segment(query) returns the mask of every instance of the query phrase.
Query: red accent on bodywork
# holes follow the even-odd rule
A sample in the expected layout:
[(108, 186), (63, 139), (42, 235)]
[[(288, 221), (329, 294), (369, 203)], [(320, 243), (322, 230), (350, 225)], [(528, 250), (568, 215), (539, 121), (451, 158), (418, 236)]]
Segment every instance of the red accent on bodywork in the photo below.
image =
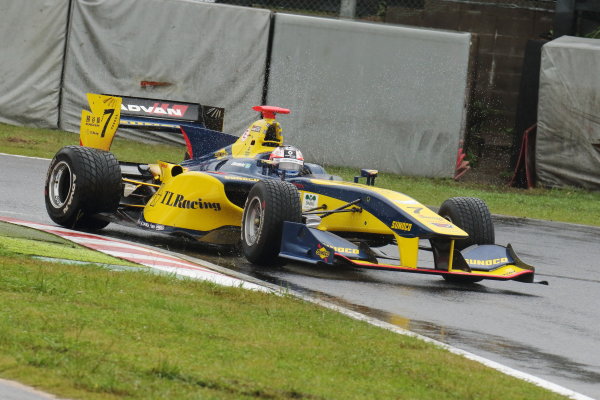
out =
[(289, 114), (291, 111), (288, 109), (280, 107), (274, 106), (269, 106), (263, 105), (265, 106), (255, 106), (254, 105), (253, 110), (258, 111), (262, 113), (264, 118), (271, 119), (275, 119), (277, 113), (284, 114)]
[(193, 158), (193, 155), (192, 146), (188, 136), (183, 127), (180, 127), (181, 131), (185, 141), (188, 154), (190, 158)]

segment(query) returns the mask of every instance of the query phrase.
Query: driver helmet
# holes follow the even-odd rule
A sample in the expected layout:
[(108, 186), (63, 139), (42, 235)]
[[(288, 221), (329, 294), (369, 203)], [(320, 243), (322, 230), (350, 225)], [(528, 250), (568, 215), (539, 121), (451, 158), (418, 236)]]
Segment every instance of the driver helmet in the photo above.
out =
[(295, 147), (286, 145), (278, 147), (270, 154), (269, 159), (279, 171), (286, 171), (286, 174), (294, 173), (295, 174), (299, 173), (302, 169), (304, 165), (304, 159), (302, 153)]

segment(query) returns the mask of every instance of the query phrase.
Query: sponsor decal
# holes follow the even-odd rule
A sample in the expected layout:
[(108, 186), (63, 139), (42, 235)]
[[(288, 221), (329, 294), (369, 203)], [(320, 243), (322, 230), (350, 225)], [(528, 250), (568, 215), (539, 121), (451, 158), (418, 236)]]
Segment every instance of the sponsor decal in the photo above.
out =
[(330, 255), (330, 253), (327, 249), (323, 247), (319, 244), (317, 249), (315, 252), (315, 254), (325, 261), (327, 261), (327, 259)]
[(423, 207), (407, 207), (408, 209), (412, 209), (412, 212), (415, 214), (420, 214), (420, 213), (423, 209)]
[(120, 124), (124, 125), (137, 126), (149, 126), (168, 127), (172, 127), (175, 125), (171, 124), (157, 123), (153, 122), (137, 121), (133, 121), (121, 120)]
[(214, 156), (218, 158), (226, 156), (228, 154), (227, 151), (223, 150), (220, 150), (216, 152), (215, 151)]
[(504, 257), (500, 258), (494, 259), (481, 260), (475, 259), (465, 259), (468, 264), (470, 265), (474, 265), (491, 266), (503, 263), (508, 263), (508, 258)]
[(257, 126), (252, 127), (252, 131), (255, 132), (259, 132), (261, 131), (261, 127), (259, 125), (255, 125)]
[(284, 154), (283, 156), (284, 158), (297, 159), (297, 151), (296, 151), (292, 149), (284, 149)]
[(332, 248), (335, 252), (339, 253), (354, 254), (358, 254), (360, 253), (359, 249), (352, 248), (340, 247), (334, 246), (330, 244), (325, 244), (327, 247)]
[[(86, 125), (92, 126), (95, 127), (99, 127), (102, 121), (103, 117), (101, 116), (97, 116), (87, 115), (86, 118)], [(96, 134), (98, 133), (96, 132), (91, 132)]]
[(413, 224), (411, 223), (395, 221), (393, 221), (391, 225), (392, 230), (393, 229), (406, 231), (410, 231), (412, 228)]
[(354, 254), (359, 254), (359, 250), (357, 249), (352, 248), (334, 247), (332, 246), (335, 251), (339, 253)]
[(74, 198), (74, 194), (76, 189), (76, 178), (77, 180), (76, 174), (72, 173), (72, 184), (71, 189), (69, 193), (69, 197), (68, 201), (62, 211), (65, 215), (68, 211)]
[(165, 230), (165, 226), (164, 225), (148, 222), (142, 219), (138, 219), (137, 223), (140, 227), (154, 230), (161, 231)]
[(421, 214), (420, 219), (428, 219), (432, 220), (446, 222), (447, 224), (447, 220), (442, 217), (438, 216), (432, 216), (422, 215)]
[(434, 223), (436, 222), (430, 224), (432, 225), (443, 228), (453, 228), (453, 225), (448, 223)]
[(229, 175), (224, 176), (225, 179), (241, 181), (255, 182), (259, 181), (259, 179), (253, 178), (241, 177)]
[(209, 108), (206, 114), (211, 117), (214, 118), (222, 118), (224, 113), (224, 110), (221, 108), (216, 107), (213, 107)]
[(304, 193), (302, 199), (302, 210), (306, 210), (318, 207), (318, 195), (311, 193)]
[(222, 131), (223, 123), (224, 109), (219, 107), (177, 101), (152, 99), (132, 97), (122, 97), (121, 116), (146, 116), (157, 117), (163, 119), (195, 121), (202, 121), (208, 129)]
[(248, 129), (246, 129), (240, 139), (241, 141), (245, 141), (248, 137), (250, 133), (250, 130)]
[(127, 112), (142, 112), (147, 114), (151, 114), (160, 116), (164, 116), (183, 117), (188, 109), (188, 105), (179, 104), (159, 103), (155, 103), (150, 106), (139, 105), (135, 104), (121, 104), (121, 110)]
[(165, 191), (160, 203), (167, 206), (179, 208), (184, 209), (198, 209), (202, 210), (207, 209), (211, 209), (215, 211), (221, 211), (221, 204), (218, 202), (214, 202), (204, 201), (200, 198), (193, 200), (185, 199), (184, 195), (168, 191)]
[(251, 164), (247, 163), (236, 162), (232, 162), (231, 165), (234, 166), (238, 167), (249, 168)]

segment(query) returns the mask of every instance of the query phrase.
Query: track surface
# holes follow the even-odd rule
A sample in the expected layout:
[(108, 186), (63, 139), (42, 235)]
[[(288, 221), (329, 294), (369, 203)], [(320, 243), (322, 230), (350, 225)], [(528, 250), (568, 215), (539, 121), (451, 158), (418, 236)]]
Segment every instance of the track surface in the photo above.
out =
[[(225, 255), (190, 244), (182, 245), (169, 238), (111, 224), (103, 234), (180, 251), (262, 279), (309, 293), (485, 357), (558, 384), (591, 397), (600, 399), (600, 248), (600, 228), (504, 218), (496, 221), (496, 242), (502, 244), (511, 243), (524, 262), (537, 266), (538, 278), (550, 281), (550, 286), (488, 281), (466, 286), (449, 284), (439, 278), (382, 271), (364, 271), (353, 269), (327, 269), (291, 264), (279, 269), (260, 269), (233, 255)], [(48, 161), (0, 155), (0, 215), (43, 223), (52, 223), (46, 214), (43, 197), (43, 187)], [(430, 262), (426, 254), (422, 261)]]

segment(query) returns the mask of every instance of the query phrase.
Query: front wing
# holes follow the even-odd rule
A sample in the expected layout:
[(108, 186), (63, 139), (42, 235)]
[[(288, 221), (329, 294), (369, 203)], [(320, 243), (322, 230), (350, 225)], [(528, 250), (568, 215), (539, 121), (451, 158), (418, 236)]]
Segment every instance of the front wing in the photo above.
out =
[(396, 260), (397, 264), (386, 258), (380, 259), (373, 250), (365, 246), (357, 245), (333, 233), (311, 228), (299, 223), (285, 222), (283, 232), (280, 257), (307, 263), (336, 265), (343, 264), (367, 269), (386, 270), (462, 278), (473, 280), (485, 279), (492, 280), (513, 280), (521, 282), (547, 284), (547, 281), (534, 281), (535, 269), (521, 261), (515, 253), (511, 246), (488, 245), (472, 246), (459, 252), (452, 249), (454, 262), (447, 263), (442, 267), (423, 268), (416, 265), (416, 257), (407, 256), (403, 257), (401, 245), (399, 245), (399, 256)]

